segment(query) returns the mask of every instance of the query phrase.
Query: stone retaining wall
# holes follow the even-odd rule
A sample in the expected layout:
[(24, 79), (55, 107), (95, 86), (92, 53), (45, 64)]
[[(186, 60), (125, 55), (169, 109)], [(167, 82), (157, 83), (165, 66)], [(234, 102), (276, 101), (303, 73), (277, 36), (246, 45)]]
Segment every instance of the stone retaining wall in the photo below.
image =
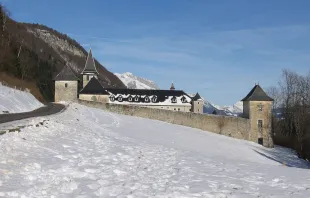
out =
[(111, 104), (79, 100), (78, 99), (78, 103), (86, 106), (101, 109), (120, 114), (134, 116), (162, 121), (175, 124), (182, 125), (203, 130), (220, 134), (235, 138), (249, 140), (250, 124), (249, 119), (242, 118), (238, 117), (232, 117), (215, 115), (201, 114), (185, 112), (177, 112), (168, 110), (158, 109), (154, 109), (145, 107)]

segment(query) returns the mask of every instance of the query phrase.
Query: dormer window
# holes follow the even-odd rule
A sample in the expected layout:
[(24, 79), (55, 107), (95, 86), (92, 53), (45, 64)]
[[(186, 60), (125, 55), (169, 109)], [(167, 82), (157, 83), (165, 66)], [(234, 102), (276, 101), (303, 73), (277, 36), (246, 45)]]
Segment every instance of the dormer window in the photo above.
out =
[(185, 97), (183, 96), (181, 99), (182, 104), (183, 103), (186, 103), (187, 101)]
[(153, 96), (152, 98), (152, 102), (155, 103), (157, 102), (157, 96)]
[(114, 102), (115, 100), (115, 98), (113, 94), (111, 97), (110, 95), (110, 101)]
[(145, 102), (149, 102), (150, 101), (149, 97), (146, 96), (145, 98)]
[(131, 103), (133, 99), (130, 95), (128, 98), (129, 103), (130, 101)]
[(119, 96), (118, 99), (119, 102), (122, 102), (123, 100), (122, 96)]
[(134, 100), (136, 102), (140, 101), (139, 100), (139, 96), (136, 96)]
[(176, 97), (174, 95), (171, 100), (172, 103), (176, 103), (177, 101)]

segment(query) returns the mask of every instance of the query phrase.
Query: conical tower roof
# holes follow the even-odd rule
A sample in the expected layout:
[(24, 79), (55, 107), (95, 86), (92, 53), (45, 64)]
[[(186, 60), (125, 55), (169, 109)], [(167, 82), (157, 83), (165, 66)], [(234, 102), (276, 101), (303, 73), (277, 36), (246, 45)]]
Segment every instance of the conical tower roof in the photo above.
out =
[(59, 74), (53, 79), (56, 81), (78, 81), (80, 80), (74, 73), (71, 68), (68, 64), (66, 64)]
[(194, 101), (198, 101), (196, 100), (202, 99), (198, 92), (197, 92), (194, 97), (192, 97), (193, 102)]
[(108, 93), (103, 87), (98, 80), (94, 77), (92, 77), (85, 87), (80, 91), (80, 94), (95, 94), (108, 95)]
[(255, 85), (246, 97), (241, 100), (242, 101), (273, 101), (273, 99), (266, 94), (264, 90), (259, 86), (261, 85)]
[(175, 90), (175, 87), (173, 81), (170, 88), (170, 90)]
[(87, 57), (84, 69), (83, 68), (82, 74), (87, 73), (98, 73), (95, 65), (95, 62), (92, 56), (92, 53), (91, 48), (90, 50)]

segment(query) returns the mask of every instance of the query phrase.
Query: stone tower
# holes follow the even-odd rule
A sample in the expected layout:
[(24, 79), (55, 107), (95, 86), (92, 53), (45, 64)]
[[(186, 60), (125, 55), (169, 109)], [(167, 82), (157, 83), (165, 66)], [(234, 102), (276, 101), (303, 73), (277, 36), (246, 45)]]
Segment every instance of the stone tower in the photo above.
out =
[(249, 119), (250, 123), (249, 140), (260, 144), (266, 147), (274, 147), (271, 133), (272, 107), (273, 99), (267, 95), (264, 91), (259, 85), (255, 85), (246, 97), (242, 99), (243, 103), (243, 117)]
[(71, 69), (69, 65), (65, 65), (61, 72), (54, 78), (55, 84), (55, 89), (54, 100), (55, 102), (64, 101), (73, 101), (77, 99), (78, 95), (78, 83), (79, 79), (74, 73)]
[(203, 100), (199, 94), (200, 93), (195, 93), (197, 94), (193, 97), (192, 98), (192, 110), (190, 110), (194, 113), (200, 113), (202, 114), (203, 112), (204, 102)]
[(91, 48), (88, 54), (84, 69), (83, 70), (81, 73), (82, 74), (83, 82), (83, 89), (92, 77), (98, 78), (98, 72), (96, 68), (94, 60), (92, 56), (92, 53)]

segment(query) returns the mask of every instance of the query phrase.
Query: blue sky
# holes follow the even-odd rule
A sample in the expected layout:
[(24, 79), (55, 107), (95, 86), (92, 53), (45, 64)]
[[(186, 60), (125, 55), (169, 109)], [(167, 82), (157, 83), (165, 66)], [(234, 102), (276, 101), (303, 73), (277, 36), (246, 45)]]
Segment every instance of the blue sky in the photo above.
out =
[(220, 105), (230, 105), (243, 98), (257, 82), (265, 88), (276, 85), (284, 68), (293, 70), (301, 74), (310, 72), (310, 0), (262, 0), (258, 1), (240, 0), (216, 0), (212, 1), (206, 0), (92, 0), (85, 1), (71, 0), (1, 0), (11, 13), (14, 19), (20, 21), (44, 24), (63, 33), (67, 34), (76, 40), (88, 50), (91, 45), (95, 58), (111, 71), (121, 73), (129, 71), (138, 76), (153, 80), (163, 89), (169, 88), (173, 80), (177, 89), (182, 89), (189, 93), (199, 92), (205, 99)]

